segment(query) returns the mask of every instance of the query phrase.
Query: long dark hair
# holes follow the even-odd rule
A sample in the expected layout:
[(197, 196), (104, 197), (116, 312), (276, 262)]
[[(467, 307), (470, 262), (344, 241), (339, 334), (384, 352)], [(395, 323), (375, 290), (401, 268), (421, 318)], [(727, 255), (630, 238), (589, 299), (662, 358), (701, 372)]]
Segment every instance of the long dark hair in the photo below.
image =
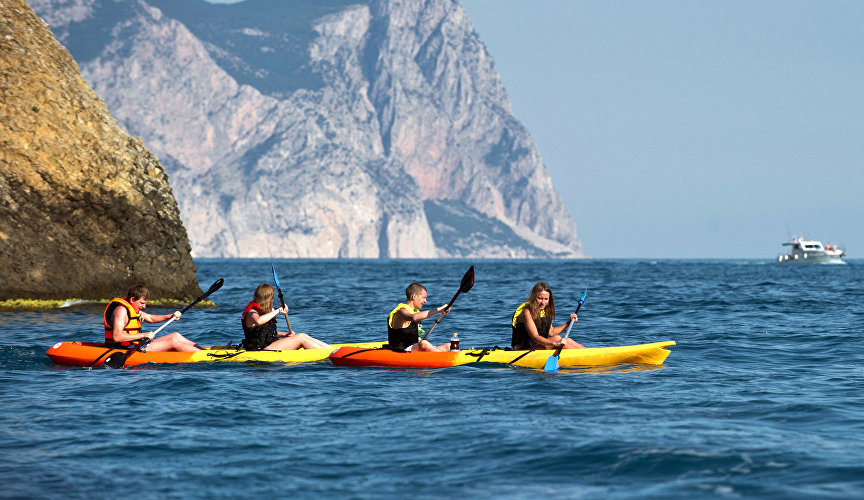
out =
[(541, 330), (542, 319), (541, 316), (541, 310), (537, 304), (536, 300), (539, 294), (544, 291), (549, 293), (549, 302), (545, 309), (545, 321), (550, 327), (553, 323), (555, 315), (555, 310), (554, 299), (550, 286), (544, 282), (538, 282), (532, 289), (528, 299), (528, 306), (531, 312), (532, 318), (538, 333), (542, 335), (546, 333)]

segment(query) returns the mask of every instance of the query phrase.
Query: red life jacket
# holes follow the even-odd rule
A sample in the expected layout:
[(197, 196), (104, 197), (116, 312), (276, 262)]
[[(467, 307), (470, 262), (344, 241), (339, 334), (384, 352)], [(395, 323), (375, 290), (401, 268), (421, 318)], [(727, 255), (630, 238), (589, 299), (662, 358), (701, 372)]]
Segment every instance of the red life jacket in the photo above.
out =
[(244, 333), (244, 346), (246, 350), (263, 350), (278, 339), (277, 322), (275, 317), (265, 324), (258, 327), (247, 327), (245, 320), (246, 315), (253, 309), (257, 311), (260, 316), (262, 309), (260, 305), (253, 301), (246, 307), (241, 317), (241, 323)]

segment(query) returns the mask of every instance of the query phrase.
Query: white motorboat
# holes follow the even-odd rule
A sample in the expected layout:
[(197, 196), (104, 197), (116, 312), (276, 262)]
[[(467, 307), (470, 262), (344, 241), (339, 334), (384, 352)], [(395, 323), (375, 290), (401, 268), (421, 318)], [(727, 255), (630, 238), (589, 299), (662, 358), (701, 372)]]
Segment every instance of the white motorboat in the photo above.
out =
[(805, 240), (801, 237), (794, 237), (788, 242), (782, 244), (785, 246), (791, 246), (791, 251), (787, 254), (779, 254), (776, 260), (780, 263), (835, 264), (847, 264), (842, 258), (846, 255), (844, 250), (838, 248), (836, 243), (824, 244), (820, 241), (812, 240)]

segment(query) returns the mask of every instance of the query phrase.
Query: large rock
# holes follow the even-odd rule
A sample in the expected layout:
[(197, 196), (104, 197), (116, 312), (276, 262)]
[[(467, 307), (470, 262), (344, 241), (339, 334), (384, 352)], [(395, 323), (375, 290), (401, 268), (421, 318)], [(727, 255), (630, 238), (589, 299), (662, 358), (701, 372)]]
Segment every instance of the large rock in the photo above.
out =
[(106, 107), (81, 77), (76, 63), (24, 0), (1, 0), (0, 5), (0, 264), (0, 299), (30, 298), (47, 299), (79, 298), (100, 300), (124, 293), (131, 284), (145, 283), (158, 298), (188, 300), (201, 294), (187, 236), (165, 171), (138, 138), (132, 138), (119, 128)]
[(464, 10), (453, 0), (389, 0), (297, 2), (253, 0), (231, 5), (213, 5), (200, 0), (35, 0), (31, 2), (77, 59), (84, 75), (126, 129), (144, 138), (169, 173), (196, 256), (295, 257), (582, 257), (574, 222), (565, 209), (528, 131), (515, 119), (492, 59), (478, 38)]

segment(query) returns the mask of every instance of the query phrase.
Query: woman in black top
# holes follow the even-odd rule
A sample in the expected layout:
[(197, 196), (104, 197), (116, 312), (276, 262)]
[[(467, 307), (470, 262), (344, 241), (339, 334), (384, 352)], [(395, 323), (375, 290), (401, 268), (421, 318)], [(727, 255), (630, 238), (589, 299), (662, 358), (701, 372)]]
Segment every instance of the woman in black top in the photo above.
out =
[[(562, 344), (561, 334), (567, 326), (567, 323), (559, 326), (552, 326), (555, 316), (554, 300), (551, 289), (545, 282), (539, 282), (533, 287), (528, 300), (517, 308), (512, 319), (512, 331), (511, 344), (514, 350), (543, 349), (554, 349)], [(564, 341), (564, 348), (584, 348), (584, 346), (567, 337)], [(574, 322), (579, 320), (574, 312), (570, 317)]]
[(300, 348), (311, 349), (322, 349), (331, 346), (304, 333), (287, 333), (277, 331), (277, 323), (276, 318), (278, 314), (287, 314), (288, 310), (287, 305), (273, 310), (274, 288), (265, 282), (257, 287), (252, 301), (248, 304), (242, 315), (242, 325), (244, 332), (244, 347), (248, 350), (295, 350)]

